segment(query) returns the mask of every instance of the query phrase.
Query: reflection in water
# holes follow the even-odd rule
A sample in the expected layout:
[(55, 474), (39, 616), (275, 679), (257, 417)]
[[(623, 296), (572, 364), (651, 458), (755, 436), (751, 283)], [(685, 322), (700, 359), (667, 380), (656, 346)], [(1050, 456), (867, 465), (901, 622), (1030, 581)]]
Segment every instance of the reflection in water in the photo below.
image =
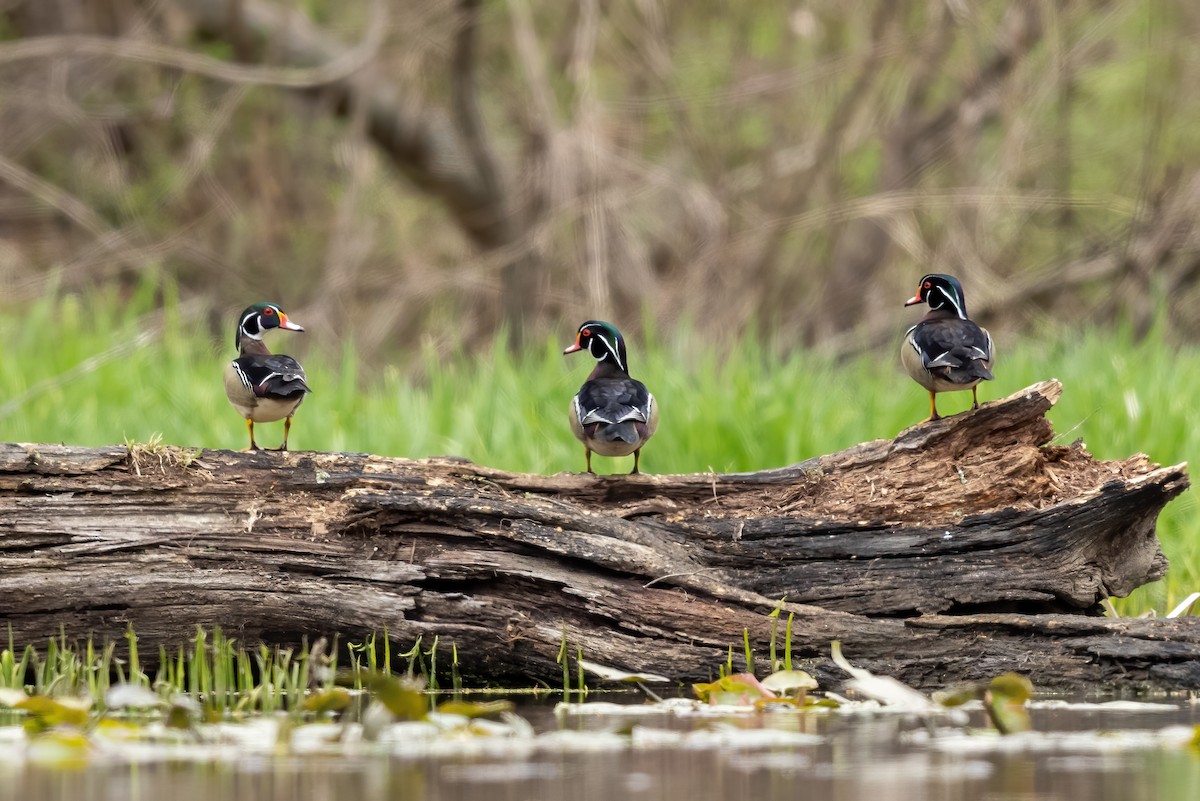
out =
[[(1070, 709), (1035, 709), (1036, 736), (1046, 743), (1046, 732), (1062, 732), (1049, 748), (1031, 748), (1029, 740), (937, 734), (894, 716), (767, 717), (768, 725), (783, 723), (793, 734), (788, 744), (736, 745), (736, 737), (715, 748), (677, 742), (670, 746), (589, 751), (580, 749), (580, 732), (598, 746), (613, 742), (600, 731), (627, 731), (635, 724), (655, 730), (686, 725), (671, 719), (568, 718), (561, 724), (576, 745), (570, 752), (550, 746), (521, 757), (410, 759), (375, 753), (367, 745), (343, 757), (234, 754), (218, 763), (171, 757), (169, 748), (107, 759), (100, 753), (84, 768), (69, 771), (0, 761), (0, 801), (194, 801), (408, 801), (611, 801), (615, 799), (678, 801), (726, 801), (733, 798), (776, 801), (811, 798), (833, 801), (913, 801), (971, 799), (994, 801), (1165, 801), (1195, 798), (1200, 782), (1200, 756), (1193, 749), (1152, 735), (1170, 724), (1194, 725), (1194, 711), (1185, 705), (1172, 713), (1136, 713)], [(1112, 735), (1110, 748), (1094, 734), (1097, 728), (1147, 731), (1140, 739)], [(762, 726), (762, 720), (690, 721), (688, 727)], [(543, 731), (557, 727), (554, 719), (536, 710), (523, 710)], [(632, 739), (645, 744), (660, 742), (652, 733)]]

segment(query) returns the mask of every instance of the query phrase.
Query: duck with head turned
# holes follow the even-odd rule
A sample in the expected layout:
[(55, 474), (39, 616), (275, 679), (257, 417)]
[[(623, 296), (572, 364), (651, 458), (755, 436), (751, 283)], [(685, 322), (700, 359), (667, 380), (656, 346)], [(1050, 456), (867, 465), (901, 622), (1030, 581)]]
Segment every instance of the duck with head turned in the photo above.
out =
[(658, 409), (654, 398), (642, 383), (630, 377), (624, 339), (614, 326), (606, 322), (591, 320), (579, 326), (575, 342), (564, 350), (564, 354), (587, 350), (597, 361), (596, 366), (571, 402), (569, 420), (573, 433), (585, 446), (587, 472), (592, 474), (591, 457), (593, 452), (609, 457), (634, 456), (633, 474), (639, 473), (640, 450), (655, 432), (658, 422)]
[(305, 329), (291, 320), (278, 305), (271, 303), (257, 303), (244, 310), (238, 320), (234, 343), (240, 356), (227, 365), (225, 372), (225, 391), (231, 403), (246, 420), (250, 439), (250, 450), (258, 450), (254, 435), (254, 424), (284, 420), (284, 438), (279, 450), (286, 451), (292, 416), (310, 391), (303, 367), (292, 357), (280, 354), (271, 354), (262, 337), (267, 330), (276, 329), (301, 332)]
[(988, 332), (968, 318), (962, 286), (955, 277), (943, 274), (927, 274), (921, 279), (917, 292), (904, 306), (926, 303), (930, 308), (921, 321), (906, 331), (901, 352), (901, 360), (910, 376), (928, 391), (930, 396), (930, 417), (925, 422), (940, 419), (936, 407), (936, 392), (972, 390), (973, 409), (978, 409), (977, 386), (981, 380), (993, 380), (991, 369), (994, 358), (993, 341)]

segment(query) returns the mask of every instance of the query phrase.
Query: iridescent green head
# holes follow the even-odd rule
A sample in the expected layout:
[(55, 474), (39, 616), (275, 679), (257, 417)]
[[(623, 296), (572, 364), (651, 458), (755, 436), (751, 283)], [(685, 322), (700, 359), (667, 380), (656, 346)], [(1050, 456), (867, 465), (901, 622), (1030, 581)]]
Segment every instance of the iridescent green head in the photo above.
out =
[(942, 309), (953, 312), (961, 319), (968, 319), (963, 290), (961, 285), (957, 278), (944, 274), (927, 274), (921, 279), (916, 295), (906, 301), (905, 306), (927, 303), (932, 310)]
[(235, 337), (235, 347), (240, 350), (243, 337), (256, 340), (262, 340), (264, 331), (274, 328), (279, 328), (292, 331), (304, 331), (303, 327), (289, 320), (286, 314), (277, 304), (269, 303), (256, 303), (246, 308), (239, 317)]
[(584, 323), (579, 327), (575, 342), (564, 350), (564, 354), (586, 350), (600, 363), (609, 363), (622, 372), (628, 373), (628, 365), (625, 342), (618, 330), (610, 323), (592, 320)]

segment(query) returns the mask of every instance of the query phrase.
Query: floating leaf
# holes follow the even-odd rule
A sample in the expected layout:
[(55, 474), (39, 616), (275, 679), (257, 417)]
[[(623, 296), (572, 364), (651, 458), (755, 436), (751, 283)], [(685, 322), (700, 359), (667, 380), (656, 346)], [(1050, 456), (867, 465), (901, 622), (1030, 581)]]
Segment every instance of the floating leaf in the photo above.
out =
[(56, 730), (39, 734), (31, 739), (27, 753), (29, 760), (34, 763), (59, 769), (79, 769), (86, 766), (91, 744), (82, 732), (71, 730)]
[(24, 710), (30, 716), (25, 725), (27, 731), (37, 733), (60, 725), (80, 727), (86, 725), (91, 704), (90, 699), (62, 698), (54, 698), (47, 696), (39, 695), (26, 698), (15, 704), (14, 708)]
[(193, 729), (199, 720), (202, 712), (201, 705), (188, 696), (180, 695), (172, 698), (167, 710), (164, 723), (169, 728), (188, 730)]
[(699, 699), (713, 705), (751, 705), (763, 700), (773, 700), (777, 698), (776, 694), (761, 684), (751, 673), (739, 673), (725, 676), (712, 683), (693, 684), (693, 689)]
[(989, 718), (998, 731), (1003, 735), (1031, 730), (1032, 726), (1026, 705), (1032, 696), (1033, 688), (1029, 679), (1014, 673), (1006, 673), (992, 679), (984, 694), (984, 702)]
[(838, 701), (832, 698), (824, 697), (826, 698), (808, 698), (806, 706), (808, 708), (817, 708), (838, 709), (841, 705)]
[(970, 684), (939, 691), (932, 693), (933, 700), (945, 707), (958, 707), (970, 701), (982, 699), (983, 687), (978, 684)]
[(302, 711), (317, 713), (317, 714), (342, 711), (351, 703), (351, 693), (344, 687), (333, 687), (327, 690), (308, 695), (301, 706)]
[(456, 715), (469, 718), (476, 718), (494, 714), (500, 714), (506, 712), (511, 712), (516, 708), (512, 701), (504, 700), (498, 700), (487, 702), (472, 702), (457, 700), (450, 700), (438, 705), (437, 709), (438, 713)]
[(109, 718), (105, 718), (98, 721), (95, 725), (95, 730), (109, 736), (120, 736), (140, 732), (143, 728), (142, 724), (127, 720), (120, 720)]
[(669, 678), (655, 674), (627, 672), (586, 660), (578, 660), (578, 666), (602, 679), (630, 683), (639, 683), (670, 682)]
[(426, 719), (429, 707), (422, 685), (413, 680), (377, 674), (370, 679), (368, 685), (375, 698), (397, 721), (417, 721)]
[(818, 688), (818, 682), (807, 672), (799, 670), (779, 670), (762, 680), (761, 685), (774, 692), (785, 694), (792, 694)]

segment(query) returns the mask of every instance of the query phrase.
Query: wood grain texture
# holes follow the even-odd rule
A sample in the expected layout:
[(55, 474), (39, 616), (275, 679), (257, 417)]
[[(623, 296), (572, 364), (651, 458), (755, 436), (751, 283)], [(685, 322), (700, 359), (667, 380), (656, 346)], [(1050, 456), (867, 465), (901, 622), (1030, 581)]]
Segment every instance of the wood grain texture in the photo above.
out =
[(496, 470), (453, 459), (407, 460), (357, 454), (281, 453), (0, 444), (0, 590), (4, 616), (18, 642), (41, 640), (60, 631), (117, 639), (131, 621), (146, 653), (187, 639), (197, 625), (219, 625), (242, 642), (296, 643), (303, 634), (354, 637), (385, 630), (407, 645), (420, 635), (454, 645), (472, 678), (500, 682), (556, 681), (562, 636), (594, 661), (691, 680), (708, 678), (748, 629), (758, 656), (765, 658), (772, 624), (766, 616), (780, 602), (793, 614), (793, 652), (828, 682), (836, 678), (827, 660), (829, 641), (840, 638), (850, 659), (924, 687), (1015, 669), (1031, 674), (1037, 686), (1069, 689), (1106, 683), (1173, 688), (1197, 686), (1200, 630), (1191, 620), (1113, 620), (1087, 615), (1108, 594), (1124, 594), (1166, 572), (1153, 527), (1163, 505), (1189, 485), (1184, 464), (1160, 469), (1140, 455), (1118, 462), (1095, 462), (1081, 445), (1055, 446), (1045, 413), (1062, 392), (1058, 382), (1045, 382), (979, 409), (787, 467), (753, 473), (651, 476), (527, 475)]

